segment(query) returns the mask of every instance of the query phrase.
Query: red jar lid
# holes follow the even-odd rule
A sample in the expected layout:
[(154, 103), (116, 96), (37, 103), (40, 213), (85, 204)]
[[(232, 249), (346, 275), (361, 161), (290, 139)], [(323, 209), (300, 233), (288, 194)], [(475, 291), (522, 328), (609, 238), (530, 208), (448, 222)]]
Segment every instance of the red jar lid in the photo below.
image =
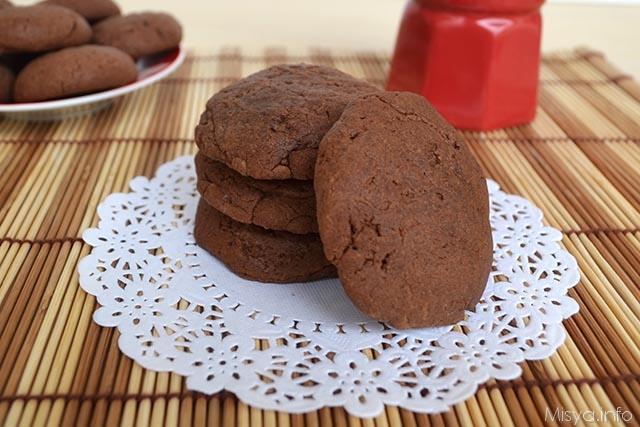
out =
[(430, 7), (441, 9), (455, 9), (476, 12), (494, 12), (511, 13), (531, 11), (538, 9), (544, 2), (544, 0), (417, 0), (417, 3)]

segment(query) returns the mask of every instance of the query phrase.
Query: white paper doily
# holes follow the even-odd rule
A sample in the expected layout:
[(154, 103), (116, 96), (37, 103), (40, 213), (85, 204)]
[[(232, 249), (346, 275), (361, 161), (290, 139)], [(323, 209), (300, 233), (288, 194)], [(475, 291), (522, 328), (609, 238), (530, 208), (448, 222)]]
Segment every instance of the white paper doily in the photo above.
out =
[(489, 181), (494, 248), (494, 269), (480, 304), (455, 327), (398, 331), (365, 317), (350, 302), (336, 279), (304, 284), (268, 285), (242, 280), (194, 243), (191, 229), (198, 200), (192, 156), (184, 156), (161, 166), (152, 180), (140, 176), (130, 181), (131, 193), (110, 195), (98, 208), (99, 228), (85, 230), (83, 238), (94, 250), (79, 263), (80, 284), (100, 305), (93, 318), (100, 325), (119, 328), (119, 349), (147, 369), (179, 373), (187, 378), (187, 387), (209, 394), (227, 389), (249, 404), (260, 408), (302, 413), (325, 406), (344, 406), (352, 415), (368, 417), (380, 414), (385, 403), (420, 412), (440, 412), (472, 395), (480, 384), (491, 378), (510, 380), (522, 374), (518, 362), (549, 357), (566, 338), (561, 321), (578, 311), (578, 304), (566, 294), (580, 277), (575, 259), (559, 247), (560, 231), (542, 225), (542, 212), (522, 197), (504, 194), (495, 182)]

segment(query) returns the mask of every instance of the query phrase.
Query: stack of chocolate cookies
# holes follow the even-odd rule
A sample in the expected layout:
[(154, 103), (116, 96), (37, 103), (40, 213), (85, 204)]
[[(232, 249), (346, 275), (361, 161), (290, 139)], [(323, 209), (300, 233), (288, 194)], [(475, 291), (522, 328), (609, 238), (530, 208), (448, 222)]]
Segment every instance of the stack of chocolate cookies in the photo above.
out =
[(269, 68), (243, 79), (219, 92), (210, 99), (196, 129), (196, 141), (200, 150), (196, 157), (198, 189), (202, 196), (196, 217), (195, 238), (197, 243), (216, 256), (238, 275), (251, 280), (275, 283), (304, 282), (337, 275), (335, 268), (325, 257), (318, 230), (313, 179), (318, 147), (323, 137), (339, 118), (348, 103), (360, 96), (377, 90), (374, 86), (331, 68), (311, 65), (282, 65)]
[(484, 291), (493, 258), (487, 186), (481, 169), (458, 134), (423, 97), (412, 93), (384, 92), (331, 68), (305, 65), (283, 65), (266, 69), (222, 90), (210, 99), (196, 129), (198, 189), (202, 196), (195, 219), (195, 241), (218, 258), (239, 276), (262, 282), (300, 282), (338, 275), (348, 297), (363, 313), (401, 329), (450, 324), (462, 319), (465, 311), (475, 306)]

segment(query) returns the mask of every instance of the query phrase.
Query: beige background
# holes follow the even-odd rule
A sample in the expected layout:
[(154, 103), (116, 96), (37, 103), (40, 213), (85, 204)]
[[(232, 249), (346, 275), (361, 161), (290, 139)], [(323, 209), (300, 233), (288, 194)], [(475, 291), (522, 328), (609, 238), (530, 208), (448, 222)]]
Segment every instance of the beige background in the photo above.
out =
[[(392, 51), (398, 23), (405, 4), (405, 0), (324, 0), (320, 1), (304, 0), (117, 0), (126, 11), (150, 9), (169, 11), (179, 17), (186, 30), (186, 44), (195, 47), (216, 47), (235, 44), (250, 48), (259, 48), (272, 45), (283, 45), (295, 48), (314, 46), (344, 49), (358, 49)], [(640, 77), (640, 5), (600, 5), (553, 3), (543, 7), (545, 23), (543, 50), (570, 48), (580, 45), (586, 45), (606, 52), (612, 61), (625, 71)], [(19, 3), (30, 3), (30, 0), (15, 0)]]

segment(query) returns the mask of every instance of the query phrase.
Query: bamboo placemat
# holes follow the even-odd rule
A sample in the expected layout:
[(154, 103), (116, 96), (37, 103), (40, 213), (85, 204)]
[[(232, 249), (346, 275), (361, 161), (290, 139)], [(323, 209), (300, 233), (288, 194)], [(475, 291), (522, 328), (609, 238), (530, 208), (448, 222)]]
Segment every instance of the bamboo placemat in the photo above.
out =
[(118, 352), (116, 330), (96, 326), (91, 319), (96, 300), (78, 288), (77, 262), (91, 250), (80, 238), (83, 229), (97, 225), (96, 207), (109, 193), (127, 191), (128, 180), (137, 175), (152, 176), (159, 165), (182, 154), (194, 153), (193, 129), (207, 98), (230, 82), (273, 63), (301, 61), (331, 65), (382, 86), (388, 66), (387, 55), (312, 50), (293, 53), (278, 48), (252, 54), (232, 47), (218, 52), (193, 52), (178, 72), (159, 84), (122, 99), (111, 108), (94, 116), (53, 123), (34, 124), (0, 120), (0, 425), (136, 425), (315, 426), (542, 425), (555, 411), (609, 411), (608, 421), (616, 421), (615, 411), (631, 411), (635, 425), (640, 422), (640, 111), (640, 86), (606, 62), (602, 55), (585, 49), (544, 56), (538, 115), (534, 124), (487, 133), (463, 134), (489, 177), (495, 179), (507, 192), (521, 194), (543, 210), (547, 224), (564, 231), (563, 245), (578, 259), (583, 279), (570, 295), (580, 303), (580, 312), (565, 322), (567, 341), (549, 360), (523, 363), (524, 375), (515, 381), (492, 381), (481, 387), (475, 396), (444, 414), (422, 415), (391, 407), (375, 420), (359, 420), (334, 407), (299, 416), (248, 407), (228, 392), (210, 397), (188, 391), (181, 376), (146, 371)]

